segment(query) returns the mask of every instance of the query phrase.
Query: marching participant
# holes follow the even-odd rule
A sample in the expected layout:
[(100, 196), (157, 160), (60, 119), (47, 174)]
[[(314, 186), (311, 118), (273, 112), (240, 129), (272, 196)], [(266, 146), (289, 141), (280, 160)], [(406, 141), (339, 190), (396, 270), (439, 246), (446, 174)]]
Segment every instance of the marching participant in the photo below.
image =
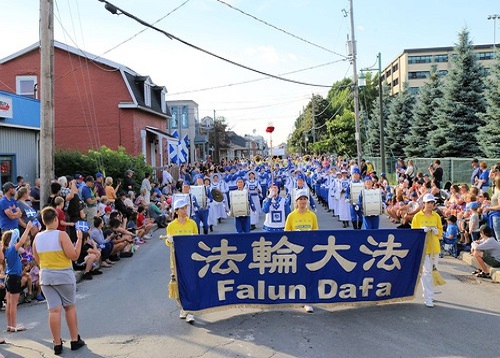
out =
[[(215, 201), (211, 205), (211, 210), (213, 209), (215, 217), (220, 224), (222, 219), (227, 218), (227, 212), (226, 207), (227, 203), (225, 199), (220, 202)], [(223, 194), (227, 192), (227, 187), (225, 181), (219, 179), (219, 173), (213, 173), (212, 176), (212, 180), (210, 188), (210, 192), (214, 189), (219, 190)]]
[(260, 171), (258, 181), (261, 187), (262, 193), (267, 193), (269, 185), (270, 181), (271, 183), (270, 176), (266, 171), (264, 165), (260, 168)]
[(438, 258), (441, 251), (440, 242), (443, 232), (442, 222), (440, 216), (434, 211), (435, 203), (435, 197), (431, 194), (425, 194), (423, 198), (423, 209), (414, 216), (410, 227), (413, 229), (423, 228), (425, 232), (432, 232), (427, 234), (427, 240), (425, 248), (425, 253), (423, 269), (421, 280), (425, 305), (430, 308), (434, 307), (433, 299), (434, 291), (432, 276), (432, 271), (434, 267), (437, 267)]
[(195, 221), (198, 228), (200, 224), (199, 221), (199, 217), (197, 216), (197, 212), (199, 208), (196, 197), (190, 193), (190, 185), (188, 180), (184, 180), (180, 194), (174, 194), (173, 199), (174, 204), (176, 199), (184, 198), (187, 203), (187, 213), (188, 217)]
[[(359, 196), (358, 205), (358, 209), (362, 211), (362, 215), (363, 221), (362, 229), (379, 229), (380, 217), (382, 213), (382, 198), (380, 190), (373, 187), (373, 180), (371, 176), (366, 176), (364, 179), (365, 189), (362, 190)], [(368, 211), (368, 207), (367, 203), (371, 203), (374, 207), (373, 210)]]
[[(167, 246), (171, 247), (174, 236), (183, 235), (193, 235), (198, 234), (198, 226), (195, 221), (188, 217), (188, 210), (189, 202), (181, 198), (176, 200), (175, 201), (173, 206), (174, 212), (174, 220), (169, 223), (166, 229), (167, 237), (165, 241)], [(186, 322), (191, 324), (195, 321), (193, 315), (186, 312), (181, 308), (179, 317), (186, 320)], [(170, 253), (170, 258), (171, 272), (174, 272), (175, 264), (175, 257), (171, 248)], [(176, 281), (176, 276), (172, 273), (172, 281)]]
[(195, 178), (196, 185), (191, 186), (190, 193), (197, 198), (196, 199), (198, 206), (198, 210), (195, 212), (198, 218), (197, 223), (200, 231), (200, 224), (203, 224), (203, 233), (206, 235), (209, 231), (209, 225), (208, 221), (209, 215), (209, 211), (208, 202), (213, 200), (207, 188), (204, 184), (204, 179), (202, 174), (198, 174)]
[(243, 177), (238, 177), (236, 181), (237, 189), (233, 191), (230, 191), (231, 201), (231, 212), (235, 219), (235, 227), (237, 233), (247, 233), (251, 231), (250, 216), (250, 210), (255, 211), (256, 209), (250, 196), (249, 192), (244, 187), (245, 185)]
[(248, 175), (248, 179), (245, 185), (245, 187), (248, 191), (250, 195), (251, 200), (255, 208), (255, 211), (251, 213), (250, 218), (251, 230), (255, 230), (257, 224), (259, 220), (259, 215), (261, 211), (260, 198), (262, 193), (262, 189), (259, 183), (255, 178), (255, 172), (249, 170)]
[(340, 171), (336, 171), (336, 177), (334, 178), (332, 186), (333, 186), (332, 192), (333, 192), (334, 203), (333, 208), (333, 212), (332, 216), (335, 217), (335, 216), (339, 217), (339, 208), (340, 208), (339, 204), (342, 187), (341, 186), (342, 173)]
[(269, 188), (269, 193), (267, 197), (263, 202), (262, 210), (266, 215), (263, 227), (264, 231), (284, 231), (286, 219), (290, 213), (290, 195), (286, 199), (280, 196), (280, 191), (278, 187), (274, 184)]
[(308, 199), (308, 203), (310, 206), (311, 210), (316, 210), (316, 204), (312, 196), (309, 191), (309, 189), (306, 184), (305, 181), (305, 175), (302, 173), (298, 173), (296, 181), (296, 185), (292, 192), (292, 196), (296, 196), (296, 193), (301, 190), (305, 190), (307, 194)]
[(339, 212), (338, 210), (339, 219), (343, 224), (343, 228), (349, 227), (349, 222), (351, 218), (350, 213), (350, 205), (348, 199), (346, 202), (346, 197), (349, 186), (349, 180), (347, 177), (347, 170), (342, 168), (341, 173), (342, 177), (339, 181), (337, 190), (340, 190), (339, 203)]
[[(300, 190), (295, 193), (296, 209), (289, 214), (286, 219), (285, 227), (285, 231), (303, 231), (318, 230), (319, 228), (316, 214), (312, 211), (308, 209), (308, 192), (304, 190)], [(307, 313), (313, 313), (314, 311), (312, 306), (308, 305), (304, 305), (304, 308)]]
[(204, 183), (206, 196), (207, 200), (208, 220), (208, 225), (211, 233), (212, 231), (213, 233), (213, 226), (216, 226), (218, 217), (216, 215), (215, 210), (215, 206), (216, 202), (213, 199), (211, 192), (211, 180), (209, 177), (205, 176), (203, 180)]
[(352, 175), (350, 184), (347, 190), (346, 200), (349, 200), (350, 205), (351, 221), (354, 229), (362, 229), (363, 218), (361, 208), (358, 204), (359, 196), (364, 186), (363, 182), (360, 179), (361, 172), (359, 168), (353, 168), (351, 175)]

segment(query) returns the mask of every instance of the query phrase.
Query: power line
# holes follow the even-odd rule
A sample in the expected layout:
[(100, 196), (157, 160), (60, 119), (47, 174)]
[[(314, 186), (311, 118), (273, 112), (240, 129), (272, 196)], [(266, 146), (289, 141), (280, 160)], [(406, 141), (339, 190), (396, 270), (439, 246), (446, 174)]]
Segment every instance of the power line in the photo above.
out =
[[(180, 92), (170, 93), (166, 94), (169, 96), (198, 92), (216, 89), (224, 88), (229, 87), (256, 82), (270, 79), (268, 77), (261, 78), (250, 80), (233, 83), (203, 88), (201, 89), (189, 90)], [(302, 69), (284, 73), (278, 74), (278, 76), (293, 74), (309, 70), (327, 66), (333, 64), (337, 63), (341, 61), (346, 61), (346, 59), (342, 59), (340, 60), (332, 61), (322, 64)]]
[(257, 21), (286, 34), (301, 41), (331, 53), (347, 59), (347, 56), (336, 52), (325, 47), (314, 43), (303, 38), (278, 27), (268, 22), (248, 13), (244, 12), (244, 11), (229, 4), (221, 0), (215, 0), (220, 3), (225, 5), (232, 9), (252, 18)]
[(286, 82), (315, 87), (332, 88), (328, 85), (322, 85), (293, 80), (264, 72), (239, 63), (228, 59), (181, 39), (170, 33), (166, 31), (156, 27), (154, 25), (150, 24), (134, 15), (123, 10), (117, 7), (108, 1), (104, 0), (97, 0), (105, 3), (105, 8), (109, 11), (114, 14), (120, 15), (122, 14), (138, 22), (143, 25), (151, 28), (163, 34), (169, 38), (180, 42), (194, 49), (231, 64), (244, 69), (261, 74), (262, 75)]

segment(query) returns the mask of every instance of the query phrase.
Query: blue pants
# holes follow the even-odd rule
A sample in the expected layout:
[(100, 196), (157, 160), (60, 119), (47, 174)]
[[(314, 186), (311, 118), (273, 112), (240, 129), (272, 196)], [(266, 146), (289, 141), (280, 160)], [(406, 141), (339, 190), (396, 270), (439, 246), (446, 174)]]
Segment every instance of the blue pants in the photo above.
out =
[(235, 222), (236, 232), (239, 233), (249, 233), (251, 228), (250, 223), (250, 217), (248, 216), (243, 216), (239, 217), (235, 217)]
[(363, 216), (363, 222), (362, 229), (379, 229), (379, 224), (380, 220), (379, 216)]
[(208, 224), (208, 220), (209, 210), (207, 209), (201, 209), (196, 212), (196, 216), (198, 217), (198, 221), (195, 222), (197, 223), (199, 232), (201, 233), (200, 227), (200, 223), (203, 223), (203, 228), (204, 234), (208, 234), (209, 225)]
[(362, 213), (360, 209), (356, 210), (355, 211), (354, 205), (350, 205), (351, 221), (354, 222), (362, 222), (363, 220), (363, 218)]

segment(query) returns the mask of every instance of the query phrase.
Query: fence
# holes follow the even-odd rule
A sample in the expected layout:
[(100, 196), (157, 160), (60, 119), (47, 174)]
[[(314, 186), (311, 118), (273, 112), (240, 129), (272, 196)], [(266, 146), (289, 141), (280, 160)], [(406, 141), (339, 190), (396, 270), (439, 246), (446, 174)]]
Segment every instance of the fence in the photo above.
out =
[[(437, 159), (441, 160), (441, 164), (444, 173), (443, 178), (443, 182), (449, 181), (453, 183), (465, 183), (470, 184), (470, 180), (472, 172), (471, 162), (473, 158), (407, 158), (412, 159), (415, 165), (415, 172), (429, 173), (428, 167)], [(394, 173), (397, 160), (396, 158), (386, 158), (386, 167), (387, 173)], [(370, 160), (373, 164), (377, 173), (381, 172), (381, 157), (365, 157), (366, 160)], [(500, 158), (478, 158), (479, 162), (483, 161), (487, 163), (490, 169), (493, 165), (500, 162)]]

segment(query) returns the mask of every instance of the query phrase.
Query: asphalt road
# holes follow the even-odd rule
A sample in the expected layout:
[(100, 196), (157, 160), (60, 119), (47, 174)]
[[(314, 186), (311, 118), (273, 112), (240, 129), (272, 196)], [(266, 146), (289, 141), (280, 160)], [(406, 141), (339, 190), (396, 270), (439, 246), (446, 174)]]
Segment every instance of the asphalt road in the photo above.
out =
[[(479, 280), (470, 275), (471, 268), (459, 260), (447, 257), (441, 260), (440, 269), (448, 284), (438, 288), (435, 308), (426, 308), (422, 302), (420, 289), (416, 292), (415, 300), (403, 303), (384, 304), (359, 307), (338, 307), (331, 309), (316, 308), (314, 314), (307, 314), (301, 309), (262, 310), (236, 309), (197, 316), (194, 326), (187, 324), (178, 318), (179, 310), (175, 302), (168, 299), (169, 261), (168, 249), (158, 237), (164, 230), (157, 230), (154, 239), (141, 246), (133, 258), (124, 259), (93, 280), (79, 283), (77, 304), (80, 334), (88, 345), (76, 352), (70, 351), (68, 331), (63, 322), (64, 356), (69, 357), (317, 357), (500, 357), (499, 341), (500, 327), (500, 286), (487, 280)], [(18, 306), (18, 322), (29, 328), (26, 332), (3, 334), (9, 344), (0, 346), (0, 352), (6, 357), (46, 357), (54, 355), (47, 320), (48, 316), (45, 303), (31, 303)], [(320, 229), (339, 228), (343, 226), (321, 207), (318, 211)], [(234, 231), (233, 219), (227, 219), (214, 229), (217, 233)], [(383, 219), (381, 227), (394, 227), (387, 220)]]

